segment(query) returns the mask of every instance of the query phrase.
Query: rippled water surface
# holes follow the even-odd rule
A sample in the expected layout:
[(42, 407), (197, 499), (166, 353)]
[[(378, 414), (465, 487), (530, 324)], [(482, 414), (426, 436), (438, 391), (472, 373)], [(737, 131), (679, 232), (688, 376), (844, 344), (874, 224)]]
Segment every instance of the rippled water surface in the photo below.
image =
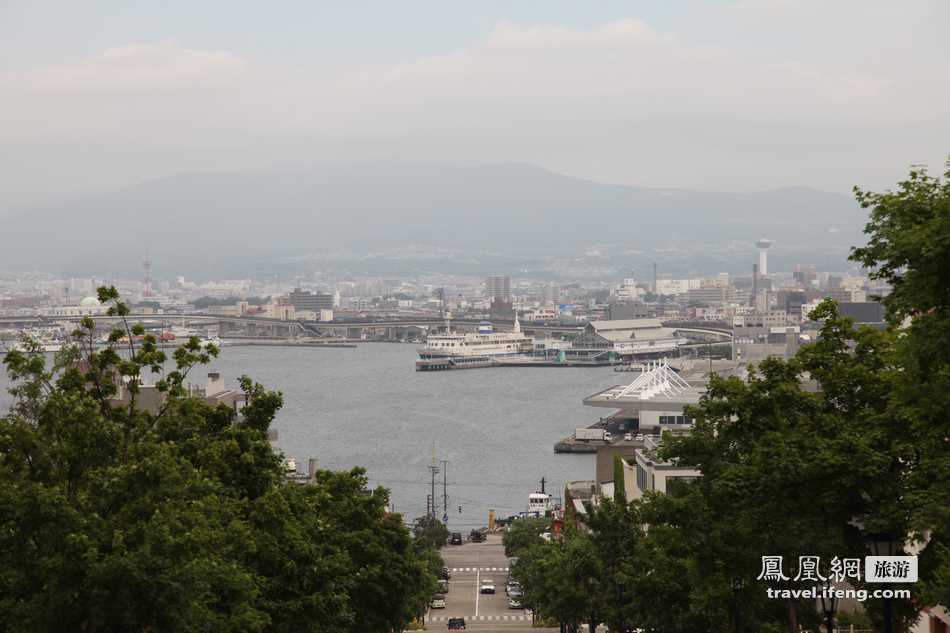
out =
[[(576, 426), (589, 424), (604, 411), (583, 406), (581, 398), (620, 381), (612, 368), (500, 368), (434, 372), (414, 372), (415, 346), (400, 344), (371, 343), (352, 348), (225, 347), (212, 366), (232, 387), (242, 372), (284, 394), (285, 406), (276, 419), (280, 448), (304, 470), (309, 456), (316, 456), (321, 468), (342, 469), (363, 465), (372, 483), (390, 488), (396, 509), (410, 518), (425, 513), (434, 443), (437, 460), (448, 459), (449, 527), (461, 530), (486, 523), (489, 507), (503, 516), (525, 509), (528, 494), (538, 488), (541, 477), (548, 479), (548, 491), (560, 495), (565, 481), (593, 478), (593, 455), (553, 455), (553, 444)], [(440, 515), (442, 506), (442, 478), (439, 474), (436, 493)], [(9, 405), (4, 376), (0, 407)]]

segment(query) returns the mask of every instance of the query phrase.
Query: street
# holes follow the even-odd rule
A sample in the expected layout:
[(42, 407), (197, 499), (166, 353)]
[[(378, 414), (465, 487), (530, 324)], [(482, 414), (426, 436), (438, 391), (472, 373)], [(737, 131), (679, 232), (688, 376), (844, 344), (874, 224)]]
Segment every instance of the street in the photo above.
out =
[[(508, 597), (504, 591), (508, 575), (508, 561), (504, 554), (501, 536), (492, 534), (482, 543), (468, 542), (462, 545), (447, 545), (442, 550), (442, 555), (451, 575), (445, 609), (430, 610), (426, 618), (427, 630), (438, 630), (446, 628), (449, 617), (464, 617), (468, 630), (508, 632), (521, 630), (542, 631), (553, 631), (557, 629), (531, 629), (531, 613), (523, 609), (512, 609), (508, 607)], [(493, 580), (496, 594), (479, 594), (480, 584), (486, 580)]]

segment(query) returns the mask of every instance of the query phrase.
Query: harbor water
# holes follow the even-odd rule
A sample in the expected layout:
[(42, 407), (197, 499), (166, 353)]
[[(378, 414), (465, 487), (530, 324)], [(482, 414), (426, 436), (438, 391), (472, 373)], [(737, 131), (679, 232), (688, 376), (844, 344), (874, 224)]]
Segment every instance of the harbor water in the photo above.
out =
[[(489, 508), (502, 517), (525, 510), (528, 494), (539, 488), (542, 476), (547, 480), (547, 492), (560, 497), (566, 481), (594, 478), (593, 455), (554, 455), (552, 445), (579, 426), (588, 426), (600, 413), (580, 403), (582, 398), (622, 381), (611, 367), (573, 368), (554, 367), (492, 368), (442, 372), (415, 372), (416, 353), (413, 344), (367, 343), (355, 348), (225, 347), (207, 371), (218, 371), (228, 386), (236, 386), (237, 377), (245, 373), (269, 388), (282, 391), (285, 402), (275, 421), (279, 448), (304, 471), (309, 457), (316, 457), (320, 468), (334, 469), (365, 468), (371, 485), (390, 488), (394, 508), (408, 520), (425, 513), (432, 480), (428, 469), (435, 453), (436, 462), (447, 460), (448, 521), (450, 530), (464, 531), (486, 524)], [(0, 406), (5, 411), (10, 402), (6, 375), (0, 378)], [(437, 475), (436, 504), (440, 518), (443, 513), (443, 474)], [(201, 375), (196, 368), (192, 375), (197, 384)]]

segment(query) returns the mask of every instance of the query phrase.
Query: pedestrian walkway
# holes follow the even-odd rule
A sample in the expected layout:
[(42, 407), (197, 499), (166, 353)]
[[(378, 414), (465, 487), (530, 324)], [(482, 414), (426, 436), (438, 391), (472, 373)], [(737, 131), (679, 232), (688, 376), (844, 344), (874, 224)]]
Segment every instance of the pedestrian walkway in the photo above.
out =
[(455, 568), (451, 568), (449, 572), (474, 572), (479, 571), (483, 572), (490, 571), (509, 571), (509, 567), (457, 567)]
[[(479, 622), (485, 621), (500, 622), (508, 621), (509, 622), (520, 622), (529, 621), (533, 618), (529, 615), (507, 615), (490, 615), (468, 616), (464, 616), (466, 622), (470, 622), (474, 621)], [(430, 616), (426, 618), (426, 622), (432, 623), (439, 622), (444, 622), (453, 617), (460, 617), (458, 616)]]

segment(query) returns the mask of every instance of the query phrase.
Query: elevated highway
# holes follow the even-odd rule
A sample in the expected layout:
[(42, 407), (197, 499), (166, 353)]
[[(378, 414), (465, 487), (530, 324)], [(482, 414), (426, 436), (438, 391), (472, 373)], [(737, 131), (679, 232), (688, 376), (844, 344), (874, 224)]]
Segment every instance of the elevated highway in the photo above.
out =
[[(326, 321), (284, 320), (252, 315), (231, 316), (202, 313), (180, 314), (132, 314), (126, 317), (130, 322), (136, 322), (154, 326), (171, 325), (183, 323), (189, 326), (214, 325), (223, 326), (229, 331), (246, 330), (253, 332), (291, 335), (304, 333), (333, 334), (406, 328), (413, 327), (426, 329), (443, 325), (445, 321), (439, 317), (349, 317)], [(732, 339), (732, 327), (725, 322), (688, 321), (664, 321), (663, 326), (674, 329), (690, 340), (727, 342)], [(50, 326), (59, 323), (78, 323), (85, 317), (79, 316), (34, 316), (0, 316), (0, 328), (26, 328)], [(522, 331), (535, 334), (555, 334), (578, 333), (583, 330), (584, 324), (562, 324), (522, 322)], [(484, 319), (452, 319), (450, 325), (461, 330), (475, 330)], [(97, 323), (105, 326), (121, 321), (120, 317), (100, 315), (90, 317)], [(499, 331), (509, 331), (513, 326), (513, 320), (493, 320), (492, 325)]]

